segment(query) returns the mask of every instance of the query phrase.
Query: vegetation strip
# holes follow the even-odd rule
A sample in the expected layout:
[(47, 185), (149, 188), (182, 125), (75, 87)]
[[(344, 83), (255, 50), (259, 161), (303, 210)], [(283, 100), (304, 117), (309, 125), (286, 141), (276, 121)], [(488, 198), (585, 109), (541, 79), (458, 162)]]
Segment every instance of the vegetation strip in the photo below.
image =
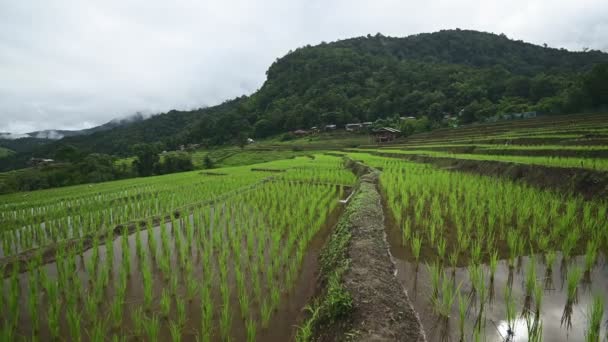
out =
[(394, 276), (394, 266), (390, 258), (384, 235), (384, 226), (380, 196), (376, 188), (378, 174), (362, 164), (350, 162), (350, 166), (361, 176), (357, 191), (329, 241), (322, 256), (321, 279), (326, 288), (325, 292), (309, 309), (311, 316), (300, 329), (297, 339), (302, 341), (315, 340), (325, 341), (346, 340), (366, 341), (372, 339), (411, 341), (424, 341), (424, 336), (421, 325), (409, 302), (407, 295)]
[(608, 194), (608, 173), (604, 172), (577, 168), (566, 168), (523, 164), (498, 161), (482, 161), (451, 158), (438, 158), (426, 156), (396, 156), (397, 158), (426, 163), (456, 171), (460, 171), (472, 174), (491, 176), (517, 181), (521, 181), (538, 188), (564, 192), (568, 194), (577, 194), (588, 200), (605, 198)]
[[(116, 225), (114, 228), (104, 231), (98, 231), (76, 238), (61, 241), (55, 244), (24, 251), (18, 254), (6, 257), (0, 259), (0, 278), (10, 276), (15, 267), (19, 273), (28, 271), (28, 264), (34, 258), (41, 257), (43, 264), (54, 262), (57, 250), (69, 248), (74, 249), (73, 253), (80, 254), (93, 247), (93, 239), (101, 239), (100, 245), (104, 245), (107, 237), (117, 238), (125, 234), (131, 234), (136, 231), (139, 226), (145, 227), (146, 223), (151, 220), (155, 226), (164, 223), (171, 222), (171, 215), (154, 216), (144, 217), (125, 223)], [(190, 213), (195, 209), (199, 208), (223, 201), (231, 197), (254, 189), (267, 182), (272, 180), (272, 176), (253, 184), (230, 191), (213, 199), (181, 206), (172, 210), (174, 216), (179, 217), (184, 210)]]

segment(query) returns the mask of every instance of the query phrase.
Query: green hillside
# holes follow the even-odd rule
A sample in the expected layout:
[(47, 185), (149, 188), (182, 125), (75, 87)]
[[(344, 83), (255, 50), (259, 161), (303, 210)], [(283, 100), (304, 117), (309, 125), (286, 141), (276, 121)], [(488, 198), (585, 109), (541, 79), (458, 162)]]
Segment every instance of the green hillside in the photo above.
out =
[(448, 30), (397, 38), (378, 35), (355, 38), (299, 48), (274, 62), (267, 71), (267, 80), (259, 90), (250, 95), (231, 100), (217, 106), (190, 111), (171, 111), (134, 124), (84, 136), (71, 137), (21, 153), (0, 163), (0, 170), (8, 170), (24, 166), (32, 155), (61, 159), (60, 151), (68, 144), (84, 154), (103, 153), (126, 157), (132, 154), (131, 147), (138, 143), (159, 143), (165, 150), (173, 150), (182, 144), (197, 143), (207, 146), (238, 143), (250, 136), (261, 138), (296, 129), (331, 123), (339, 125), (355, 121), (370, 121), (397, 116), (427, 116), (431, 123), (439, 123), (446, 114), (459, 115), (462, 123), (474, 122), (496, 114), (531, 111), (549, 114), (581, 112), (608, 106), (608, 86), (604, 81), (608, 76), (608, 54), (597, 51), (574, 52), (535, 45), (509, 39), (503, 35), (461, 30)]
[(2, 147), (0, 147), (0, 158), (4, 158), (5, 157), (13, 154), (14, 152), (12, 150)]

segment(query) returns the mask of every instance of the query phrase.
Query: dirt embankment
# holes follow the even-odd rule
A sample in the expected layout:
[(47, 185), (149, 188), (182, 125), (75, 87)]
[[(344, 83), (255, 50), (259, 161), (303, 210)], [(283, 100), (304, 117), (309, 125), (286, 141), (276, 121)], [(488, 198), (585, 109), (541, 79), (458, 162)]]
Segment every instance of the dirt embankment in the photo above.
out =
[[(378, 174), (367, 167), (360, 164), (351, 163), (351, 168), (361, 176), (358, 190), (346, 211), (342, 221), (328, 244), (328, 248), (336, 247), (332, 240), (345, 241), (343, 245), (344, 253), (336, 253), (348, 259), (333, 264), (340, 272), (340, 286), (350, 297), (349, 311), (340, 317), (333, 317), (322, 312), (317, 315), (325, 318), (326, 322), (320, 321), (315, 331), (313, 340), (324, 341), (425, 341), (423, 330), (417, 315), (413, 308), (405, 291), (394, 275), (395, 267), (388, 250), (384, 225), (384, 218), (380, 195), (377, 189)], [(330, 303), (336, 297), (328, 294), (320, 300), (319, 308), (331, 312)], [(333, 273), (334, 270), (324, 269), (324, 273)], [(342, 270), (340, 265), (345, 265)]]
[(608, 172), (604, 172), (580, 168), (569, 168), (551, 167), (539, 165), (494, 161), (484, 161), (422, 156), (406, 156), (397, 154), (377, 153), (377, 155), (403, 159), (432, 164), (442, 168), (474, 174), (501, 177), (513, 181), (520, 181), (528, 185), (543, 189), (552, 190), (575, 195), (580, 195), (587, 200), (608, 198)]

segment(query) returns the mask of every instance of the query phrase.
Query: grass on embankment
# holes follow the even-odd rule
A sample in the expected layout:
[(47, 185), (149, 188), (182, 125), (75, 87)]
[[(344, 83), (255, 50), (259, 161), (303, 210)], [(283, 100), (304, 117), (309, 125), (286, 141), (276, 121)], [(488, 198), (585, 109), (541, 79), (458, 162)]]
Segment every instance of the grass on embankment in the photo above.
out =
[(323, 326), (328, 325), (349, 314), (352, 309), (352, 296), (343, 285), (342, 278), (349, 266), (348, 247), (351, 239), (350, 224), (350, 218), (359, 208), (366, 193), (356, 190), (357, 192), (341, 217), (321, 254), (321, 261), (319, 282), (323, 288), (323, 292), (311, 304), (306, 307), (309, 316), (298, 329), (295, 341), (312, 341)]

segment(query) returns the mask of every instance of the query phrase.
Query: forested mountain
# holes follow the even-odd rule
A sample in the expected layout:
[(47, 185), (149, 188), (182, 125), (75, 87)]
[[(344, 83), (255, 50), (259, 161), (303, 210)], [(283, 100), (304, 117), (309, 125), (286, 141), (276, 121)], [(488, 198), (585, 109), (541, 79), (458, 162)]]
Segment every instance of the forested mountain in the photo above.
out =
[(248, 136), (262, 137), (295, 129), (330, 123), (341, 125), (349, 122), (367, 121), (396, 116), (426, 116), (437, 123), (446, 114), (459, 114), (463, 124), (497, 114), (534, 110), (548, 114), (553, 114), (597, 109), (608, 104), (608, 54), (597, 51), (573, 52), (511, 40), (502, 35), (462, 30), (447, 30), (434, 33), (413, 35), (403, 38), (386, 37), (380, 34), (299, 48), (274, 62), (267, 71), (267, 79), (261, 88), (250, 96), (244, 96), (216, 106), (192, 111), (170, 111), (139, 122), (83, 136), (67, 137), (54, 143), (38, 147), (31, 152), (0, 159), (2, 169), (18, 167), (32, 155), (54, 157), (68, 145), (85, 154), (97, 152), (128, 156), (134, 143), (158, 143), (168, 150), (185, 143), (222, 144), (242, 140)]
[(456, 114), (465, 108), (463, 122), (469, 122), (493, 114), (535, 110), (547, 113), (579, 111), (594, 106), (584, 87), (584, 75), (596, 64), (608, 62), (608, 54), (597, 51), (577, 52), (548, 48), (508, 39), (503, 36), (473, 31), (452, 30), (400, 38), (391, 38), (380, 35), (356, 38), (318, 46), (301, 48), (276, 61), (268, 70), (268, 79), (260, 90), (254, 94), (248, 104), (257, 117), (268, 120), (264, 127), (269, 126), (273, 132), (324, 122), (344, 123), (356, 120), (371, 121), (396, 114), (420, 116), (426, 115), (433, 120), (439, 120), (444, 113)]

